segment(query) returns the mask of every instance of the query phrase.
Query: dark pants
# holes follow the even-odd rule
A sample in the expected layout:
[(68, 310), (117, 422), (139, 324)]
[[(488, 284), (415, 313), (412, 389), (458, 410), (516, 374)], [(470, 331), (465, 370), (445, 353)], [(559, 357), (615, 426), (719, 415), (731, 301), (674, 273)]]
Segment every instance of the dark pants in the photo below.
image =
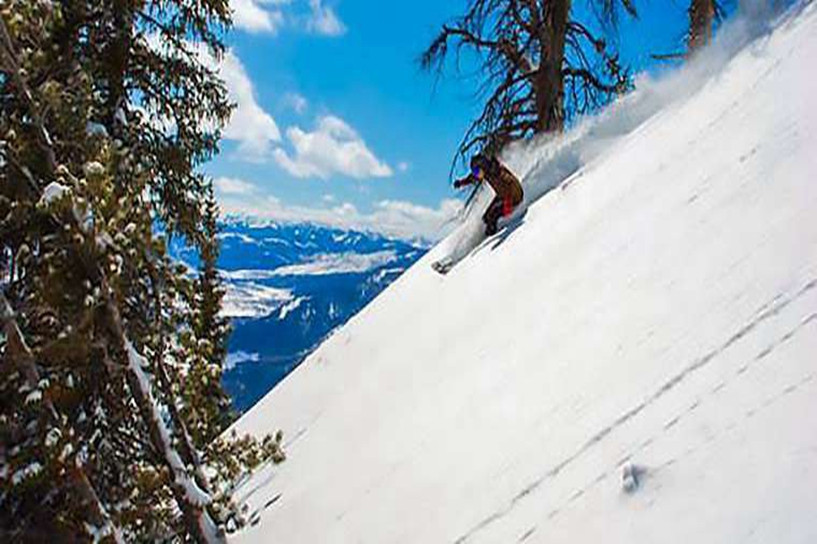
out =
[(491, 236), (497, 232), (497, 222), (505, 213), (507, 206), (503, 198), (496, 196), (490, 204), (484, 213), (482, 219), (486, 227), (485, 234)]

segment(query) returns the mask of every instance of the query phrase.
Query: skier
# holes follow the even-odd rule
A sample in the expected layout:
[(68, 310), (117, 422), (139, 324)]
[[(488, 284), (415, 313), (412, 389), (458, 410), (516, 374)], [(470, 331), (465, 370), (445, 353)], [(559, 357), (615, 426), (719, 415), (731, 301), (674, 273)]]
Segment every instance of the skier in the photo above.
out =
[(483, 215), (482, 219), (486, 227), (485, 233), (489, 236), (497, 233), (497, 222), (502, 217), (507, 217), (523, 201), (523, 188), (515, 175), (495, 157), (489, 157), (480, 153), (471, 158), (470, 164), (471, 170), (468, 175), (454, 182), (454, 187), (458, 189), (470, 185), (478, 185), (486, 180), (495, 193), (495, 197)]

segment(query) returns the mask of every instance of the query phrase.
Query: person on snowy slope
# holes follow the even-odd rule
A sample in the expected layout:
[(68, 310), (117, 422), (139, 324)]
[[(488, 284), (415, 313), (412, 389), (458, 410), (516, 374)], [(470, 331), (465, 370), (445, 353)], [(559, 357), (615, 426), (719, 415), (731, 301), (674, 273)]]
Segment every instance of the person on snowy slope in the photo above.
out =
[(486, 226), (486, 235), (494, 235), (497, 231), (497, 223), (500, 218), (510, 215), (513, 211), (523, 200), (523, 188), (516, 176), (495, 157), (488, 157), (482, 154), (474, 155), (470, 162), (471, 172), (465, 177), (454, 181), (454, 188), (460, 188), (471, 185), (478, 185), (484, 181), (488, 183), (495, 193), (495, 197), (483, 215), (483, 221)]

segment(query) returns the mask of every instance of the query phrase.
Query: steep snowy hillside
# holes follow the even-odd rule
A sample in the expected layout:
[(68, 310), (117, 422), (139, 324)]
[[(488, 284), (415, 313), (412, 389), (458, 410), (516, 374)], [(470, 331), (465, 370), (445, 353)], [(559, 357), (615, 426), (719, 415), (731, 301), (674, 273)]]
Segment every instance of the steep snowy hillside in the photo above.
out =
[(410, 243), (386, 238), (377, 234), (343, 230), (310, 224), (255, 224), (233, 219), (222, 227), (222, 252), (218, 260), (227, 289), (225, 311), (232, 320), (233, 330), (229, 342), (228, 367), (223, 381), (236, 409), (242, 411), (248, 409), (294, 368), (337, 327), (342, 325), (413, 264), (426, 250)]
[(817, 117), (817, 5), (810, 4), (750, 42), (711, 77), (688, 80), (657, 113), (642, 118), (643, 108), (630, 110), (636, 126), (623, 138), (588, 124), (598, 145), (567, 154), (578, 162), (559, 160), (559, 141), (529, 150), (513, 160), (524, 169), (530, 195), (549, 184), (553, 170), (573, 172), (568, 180), (532, 204), (519, 227), (480, 245), (445, 278), (430, 271), (430, 262), (466, 238), (469, 224), (427, 255), (323, 345), (237, 424), (239, 430), (260, 433), (284, 429), (288, 461), (259, 471), (242, 489), (255, 523), (234, 538), (240, 542), (544, 542), (803, 542), (817, 542)]

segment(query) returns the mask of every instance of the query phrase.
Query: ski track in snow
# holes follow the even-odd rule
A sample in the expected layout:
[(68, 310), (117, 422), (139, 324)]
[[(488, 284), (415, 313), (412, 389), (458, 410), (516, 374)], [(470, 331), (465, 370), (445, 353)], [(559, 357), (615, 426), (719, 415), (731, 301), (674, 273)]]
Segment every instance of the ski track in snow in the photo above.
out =
[[(533, 494), (538, 488), (554, 477), (598, 443), (642, 412), (646, 408), (679, 385), (691, 374), (708, 364), (767, 320), (776, 316), (792, 302), (804, 296), (817, 286), (817, 280), (812, 280), (791, 297), (783, 298), (779, 295), (770, 301), (754, 319), (739, 329), (720, 346), (710, 351), (687, 366), (684, 370), (667, 381), (650, 397), (623, 414), (590, 438), (573, 454), (555, 465), (542, 476), (516, 494), (505, 509), (493, 513), (455, 541), (456, 544), (463, 544), (484, 528), (508, 514), (519, 502)], [(575, 491), (564, 503), (548, 512), (547, 518), (552, 519), (565, 507), (605, 480), (624, 464), (634, 458), (637, 453), (655, 442), (687, 415), (695, 411), (704, 399), (696, 399), (689, 407), (683, 410), (665, 424), (660, 433), (648, 437), (640, 446), (619, 460), (611, 469), (600, 474), (586, 486)], [(817, 324), (817, 311), (802, 319), (800, 323), (756, 355), (753, 360), (744, 364), (735, 371), (732, 380), (721, 382), (709, 391), (709, 396), (715, 396), (735, 379), (739, 379), (753, 363), (761, 361), (773, 352), (776, 348), (792, 339), (799, 332), (810, 324)], [(745, 416), (750, 417), (763, 408), (767, 407), (784, 395), (792, 393), (815, 378), (815, 373), (809, 373), (800, 380), (785, 387), (779, 394), (747, 412)], [(674, 458), (651, 470), (651, 474), (676, 462)], [(533, 534), (533, 529), (523, 535), (520, 542), (525, 540)]]
[[(529, 207), (513, 225), (491, 238), (481, 239), (477, 201), (462, 226), (320, 347), (312, 356), (235, 425), (239, 431), (260, 434), (284, 428), (288, 461), (256, 472), (239, 491), (250, 512), (251, 526), (233, 538), (242, 542), (520, 542), (764, 542), (807, 543), (816, 542), (817, 442), (813, 433), (817, 393), (817, 260), (816, 111), (817, 3), (803, 3), (766, 29), (726, 44), (711, 64), (693, 64), (670, 84), (657, 83), (559, 139), (512, 150), (506, 158), (513, 170), (524, 174)], [(434, 273), (428, 265), (452, 249), (468, 254), (446, 277)]]

